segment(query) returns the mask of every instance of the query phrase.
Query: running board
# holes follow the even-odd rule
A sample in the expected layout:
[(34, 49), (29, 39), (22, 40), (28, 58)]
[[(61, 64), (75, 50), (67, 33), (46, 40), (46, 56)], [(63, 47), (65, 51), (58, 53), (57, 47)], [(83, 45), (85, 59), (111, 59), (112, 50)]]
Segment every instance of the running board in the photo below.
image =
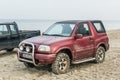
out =
[(72, 64), (77, 64), (90, 61), (95, 60), (95, 58), (86, 58), (88, 59), (77, 60), (72, 62)]

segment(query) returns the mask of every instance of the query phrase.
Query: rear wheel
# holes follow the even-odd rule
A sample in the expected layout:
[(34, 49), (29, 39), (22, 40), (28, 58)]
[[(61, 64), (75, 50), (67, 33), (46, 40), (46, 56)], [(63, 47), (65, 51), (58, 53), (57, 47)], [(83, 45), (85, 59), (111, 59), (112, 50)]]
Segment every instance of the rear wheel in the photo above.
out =
[(10, 48), (8, 49), (6, 50), (8, 51), (13, 51), (14, 48)]
[(97, 63), (102, 63), (104, 61), (105, 57), (105, 49), (104, 48), (100, 46), (97, 50), (96, 52), (95, 61)]
[(24, 64), (27, 68), (31, 68), (35, 67), (34, 64), (30, 63), (24, 62)]
[(52, 71), (56, 74), (62, 74), (68, 72), (70, 65), (70, 60), (69, 56), (65, 53), (58, 53), (57, 57), (56, 58), (56, 59), (52, 65)]

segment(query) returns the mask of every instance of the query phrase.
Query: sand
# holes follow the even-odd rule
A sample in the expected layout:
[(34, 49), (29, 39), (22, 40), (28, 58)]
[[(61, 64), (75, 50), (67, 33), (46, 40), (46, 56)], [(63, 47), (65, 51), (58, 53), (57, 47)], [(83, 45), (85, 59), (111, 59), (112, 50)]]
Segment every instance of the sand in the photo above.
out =
[(71, 65), (70, 70), (68, 73), (64, 74), (57, 75), (53, 73), (52, 72), (47, 66), (43, 66), (35, 68), (26, 68), (22, 63), (17, 60), (16, 52), (1, 52), (0, 57), (0, 80), (120, 80), (120, 47), (120, 30), (112, 30), (114, 31), (109, 31), (107, 32), (110, 39), (110, 47), (109, 51), (106, 52), (106, 57), (104, 62), (100, 64), (97, 64), (90, 62), (74, 65)]

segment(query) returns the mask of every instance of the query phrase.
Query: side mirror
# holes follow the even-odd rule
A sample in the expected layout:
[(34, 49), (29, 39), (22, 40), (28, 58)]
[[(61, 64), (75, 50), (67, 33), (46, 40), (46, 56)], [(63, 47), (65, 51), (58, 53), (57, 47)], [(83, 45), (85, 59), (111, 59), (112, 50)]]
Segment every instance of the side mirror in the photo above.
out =
[(44, 33), (45, 32), (41, 33), (41, 36), (45, 35), (44, 34)]
[(84, 36), (81, 34), (76, 34), (75, 37), (75, 39), (80, 39)]

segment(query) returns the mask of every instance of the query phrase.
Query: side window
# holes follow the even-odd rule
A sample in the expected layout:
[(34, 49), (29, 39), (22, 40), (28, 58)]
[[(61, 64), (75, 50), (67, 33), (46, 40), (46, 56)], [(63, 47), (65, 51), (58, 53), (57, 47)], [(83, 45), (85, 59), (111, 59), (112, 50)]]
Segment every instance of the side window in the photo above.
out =
[(105, 30), (102, 24), (103, 23), (95, 22), (93, 24), (95, 28), (98, 33), (102, 33), (106, 31)]
[(82, 34), (84, 36), (90, 36), (91, 34), (89, 27), (87, 23), (82, 23), (84, 24), (80, 24), (78, 27), (77, 34)]
[(9, 34), (9, 32), (6, 25), (0, 25), (0, 35), (4, 35)]
[(11, 29), (12, 34), (17, 34), (16, 27), (13, 25), (9, 25), (10, 27), (10, 31)]

